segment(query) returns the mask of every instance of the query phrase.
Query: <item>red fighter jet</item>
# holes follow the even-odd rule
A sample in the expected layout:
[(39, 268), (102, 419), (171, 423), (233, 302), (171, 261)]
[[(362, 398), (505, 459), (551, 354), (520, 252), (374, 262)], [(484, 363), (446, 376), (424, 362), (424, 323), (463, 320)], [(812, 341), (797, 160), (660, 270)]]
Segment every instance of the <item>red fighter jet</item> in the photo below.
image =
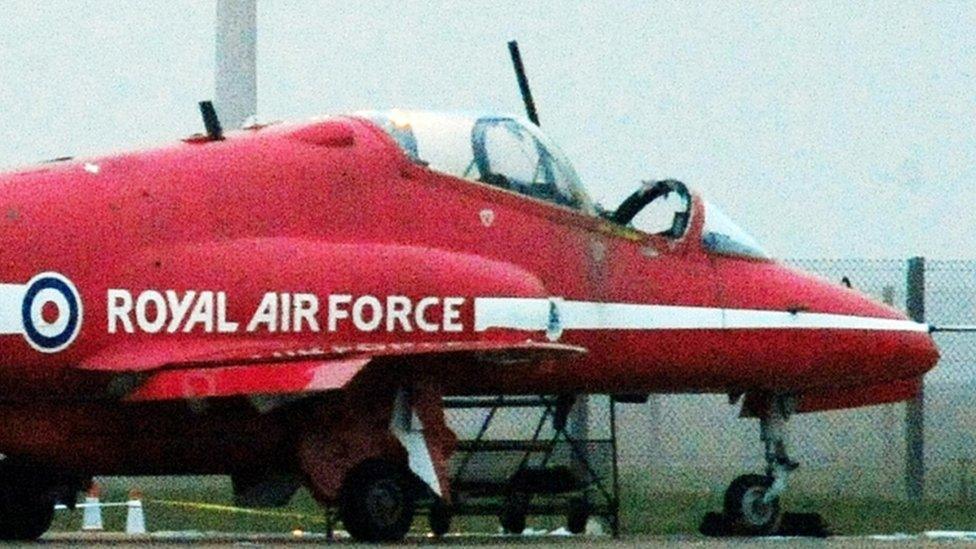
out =
[(612, 213), (593, 205), (570, 163), (536, 125), (513, 117), (403, 112), (375, 112), (248, 128), (224, 135), (207, 109), (208, 133), (163, 148), (108, 157), (54, 162), (0, 177), (0, 450), (0, 538), (36, 538), (50, 526), (53, 500), (71, 500), (93, 475), (231, 474), (238, 502), (255, 505), (284, 504), (302, 483), (324, 504), (337, 505), (346, 528), (360, 540), (394, 540), (406, 535), (417, 497), (451, 498), (446, 468), (455, 440), (444, 421), (441, 399), (444, 395), (724, 393), (742, 400), (744, 416), (759, 418), (768, 467), (766, 475), (745, 475), (733, 481), (726, 495), (726, 516), (750, 533), (774, 529), (787, 476), (796, 466), (786, 452), (786, 422), (791, 414), (898, 401), (912, 397), (938, 358), (928, 327), (846, 288), (792, 270), (768, 258), (757, 243), (713, 206), (675, 180), (646, 183)]

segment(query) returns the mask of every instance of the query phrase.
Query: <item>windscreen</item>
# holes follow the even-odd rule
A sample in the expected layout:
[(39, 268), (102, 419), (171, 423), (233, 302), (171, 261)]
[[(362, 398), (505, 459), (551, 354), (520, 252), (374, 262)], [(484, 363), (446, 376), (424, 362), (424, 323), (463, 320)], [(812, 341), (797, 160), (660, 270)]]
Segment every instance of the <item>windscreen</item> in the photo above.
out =
[(704, 226), (702, 234), (703, 244), (707, 251), (726, 255), (766, 259), (770, 257), (754, 238), (742, 229), (717, 207), (706, 201), (705, 206)]

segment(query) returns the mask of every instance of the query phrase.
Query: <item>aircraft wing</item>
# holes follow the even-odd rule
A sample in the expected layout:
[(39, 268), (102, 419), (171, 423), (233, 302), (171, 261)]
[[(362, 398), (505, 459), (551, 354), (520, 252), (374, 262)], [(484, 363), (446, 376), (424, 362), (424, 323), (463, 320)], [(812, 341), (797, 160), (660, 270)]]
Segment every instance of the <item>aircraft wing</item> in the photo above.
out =
[(308, 350), (293, 353), (277, 352), (268, 357), (253, 355), (234, 359), (222, 354), (209, 361), (194, 360), (183, 363), (172, 363), (152, 371), (125, 399), (131, 401), (175, 400), (239, 396), (263, 396), (314, 393), (343, 388), (371, 363), (378, 362), (435, 365), (439, 363), (485, 363), (506, 364), (536, 361), (585, 353), (585, 348), (546, 342), (523, 341), (519, 342), (452, 342), (356, 346), (319, 352)]

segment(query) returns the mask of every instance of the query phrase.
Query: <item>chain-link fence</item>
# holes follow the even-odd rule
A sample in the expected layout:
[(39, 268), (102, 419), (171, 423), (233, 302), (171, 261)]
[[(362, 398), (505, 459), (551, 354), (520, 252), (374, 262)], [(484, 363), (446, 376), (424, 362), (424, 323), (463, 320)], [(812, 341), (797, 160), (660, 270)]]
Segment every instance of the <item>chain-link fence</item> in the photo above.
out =
[[(935, 339), (942, 356), (939, 365), (926, 377), (925, 400), (926, 495), (936, 497), (955, 497), (968, 501), (976, 496), (976, 490), (971, 485), (973, 478), (973, 459), (976, 455), (976, 408), (973, 404), (976, 393), (976, 333), (936, 333)], [(926, 320), (935, 325), (976, 324), (976, 261), (928, 261), (925, 266), (925, 298)]]

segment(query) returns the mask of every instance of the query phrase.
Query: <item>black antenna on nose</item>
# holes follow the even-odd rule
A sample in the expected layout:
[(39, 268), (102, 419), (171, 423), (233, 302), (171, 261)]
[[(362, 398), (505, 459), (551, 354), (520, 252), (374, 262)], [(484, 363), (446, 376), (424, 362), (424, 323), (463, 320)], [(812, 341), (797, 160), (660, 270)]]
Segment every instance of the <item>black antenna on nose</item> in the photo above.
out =
[(511, 57), (528, 118), (535, 125), (540, 126), (540, 123), (523, 64), (517, 41), (513, 40), (507, 43)]
[(222, 127), (212, 102), (208, 100), (199, 102), (199, 106), (205, 127), (208, 138), (215, 141), (223, 139)]

